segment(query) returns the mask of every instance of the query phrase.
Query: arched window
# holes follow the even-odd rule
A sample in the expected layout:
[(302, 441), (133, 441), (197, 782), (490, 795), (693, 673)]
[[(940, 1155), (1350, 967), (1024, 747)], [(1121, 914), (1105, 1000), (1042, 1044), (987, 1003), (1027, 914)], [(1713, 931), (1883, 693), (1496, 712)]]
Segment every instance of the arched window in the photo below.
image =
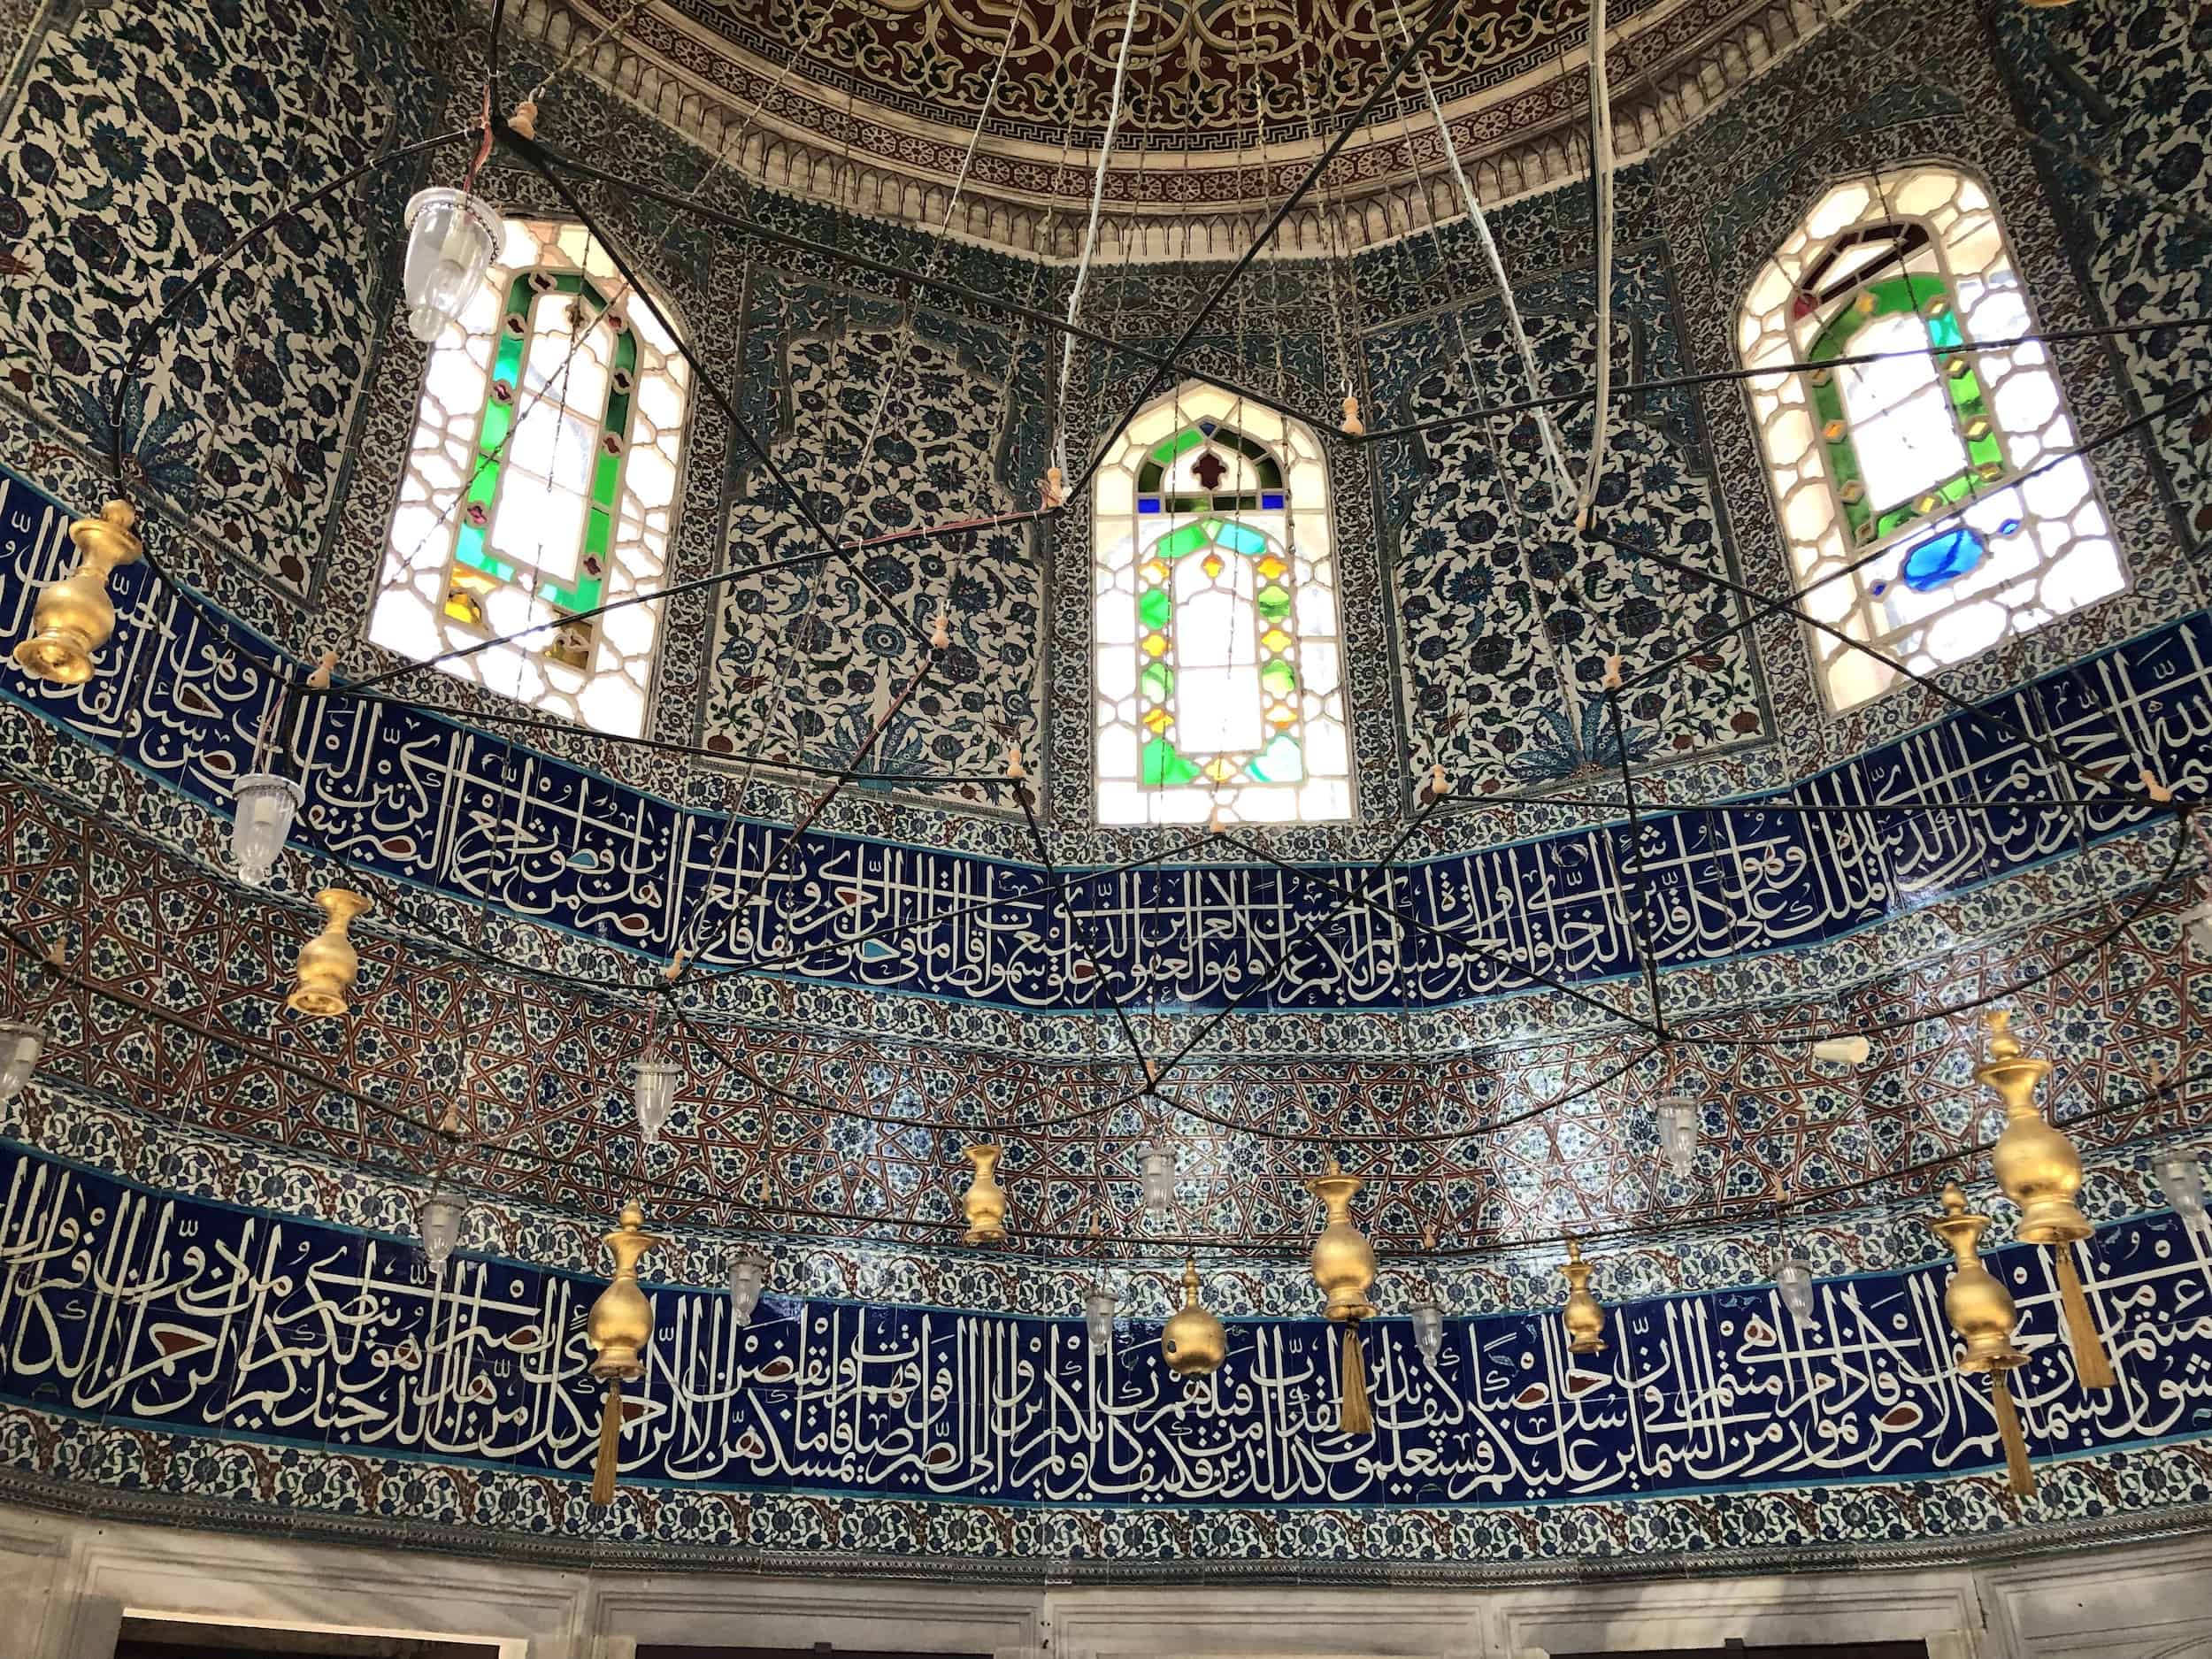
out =
[(1095, 474), (1094, 497), (1096, 781), (1099, 820), (1109, 825), (1203, 822), (1217, 806), (1226, 821), (1338, 821), (1350, 817), (1350, 768), (1326, 466), (1311, 432), (1208, 386), (1191, 385), (1151, 406), (1129, 424), (1119, 453)]
[(373, 641), (419, 659), (544, 624), (528, 638), (440, 664), (445, 672), (599, 730), (637, 736), (643, 727), (660, 620), (658, 604), (638, 604), (594, 618), (580, 616), (612, 600), (663, 586), (689, 393), (688, 371), (664, 317), (645, 296), (626, 292), (611, 258), (578, 224), (508, 219), (501, 249), (480, 289), (431, 349), (368, 634)]
[[(1854, 180), (1832, 188), (1752, 282), (1739, 317), (1739, 349), (1747, 368), (1801, 361), (1824, 366), (1747, 383), (1798, 586), (1832, 577), (1806, 595), (1809, 613), (1924, 672), (1962, 661), (2067, 612), (2122, 591), (2127, 580), (2086, 459), (2063, 455), (2077, 441), (2046, 350), (2039, 342), (1981, 351), (1958, 348), (2031, 334), (2036, 326), (1999, 219), (1982, 183), (1952, 166), (1927, 162)], [(1846, 709), (1890, 689), (1900, 675), (1830, 635), (1812, 630), (1808, 638), (1832, 707)]]

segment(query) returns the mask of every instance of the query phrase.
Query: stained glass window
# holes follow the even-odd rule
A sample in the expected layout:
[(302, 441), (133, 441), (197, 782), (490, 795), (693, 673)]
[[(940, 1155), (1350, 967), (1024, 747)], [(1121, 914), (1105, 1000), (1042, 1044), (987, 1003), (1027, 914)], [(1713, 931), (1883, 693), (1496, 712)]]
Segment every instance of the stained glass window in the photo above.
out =
[(507, 220), (502, 247), (480, 289), (432, 348), (368, 631), (371, 641), (419, 659), (534, 627), (526, 638), (439, 664), (446, 672), (599, 730), (637, 735), (642, 732), (660, 621), (657, 603), (586, 616), (605, 603), (663, 586), (689, 395), (688, 372), (663, 314), (644, 296), (626, 291), (609, 255), (577, 224)]
[(1130, 423), (1118, 454), (1097, 472), (1094, 486), (1096, 764), (1099, 819), (1108, 825), (1204, 822), (1217, 807), (1226, 822), (1340, 821), (1350, 816), (1350, 768), (1326, 466), (1311, 432), (1210, 387), (1192, 385), (1153, 405)]
[[(2077, 441), (2045, 348), (2033, 342), (1996, 349), (1956, 349), (2031, 334), (2034, 319), (1995, 210), (1982, 183), (1952, 166), (1921, 163), (1839, 184), (1828, 191), (1751, 284), (1739, 318), (1739, 349), (1747, 367), (1804, 361), (1818, 367), (1747, 382), (1798, 586), (1835, 575), (1806, 596), (1808, 612), (1924, 673), (1968, 659), (2008, 638), (2124, 589), (2127, 578), (2086, 459), (2063, 455)], [(1863, 652), (1809, 628), (1807, 634), (1832, 705), (1847, 709), (1892, 688), (1902, 677)]]

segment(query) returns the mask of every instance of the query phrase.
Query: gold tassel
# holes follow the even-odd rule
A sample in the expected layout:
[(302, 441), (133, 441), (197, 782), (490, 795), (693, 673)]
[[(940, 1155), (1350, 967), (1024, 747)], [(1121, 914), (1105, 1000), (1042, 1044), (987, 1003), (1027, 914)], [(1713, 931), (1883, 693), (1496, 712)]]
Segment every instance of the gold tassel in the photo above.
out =
[(2071, 1244), (2061, 1243), (2053, 1248), (2063, 1314), (2079, 1383), (2086, 1389), (2108, 1390), (2116, 1387), (2116, 1377), (2101, 1341), (2100, 1333), (2077, 1271)]
[(611, 1380), (603, 1403), (590, 1502), (597, 1507), (610, 1506), (614, 1500), (618, 1472), (622, 1396), (620, 1379)]
[(2022, 1425), (2002, 1370), (1991, 1371), (1993, 1406), (2006, 1456), (2008, 1488), (2015, 1495), (2025, 1497), (2035, 1491), (2034, 1477), (2029, 1460)]
[(1347, 1322), (1343, 1333), (1340, 1431), (1350, 1434), (1365, 1434), (1372, 1432), (1372, 1421), (1365, 1384), (1363, 1351), (1356, 1323)]

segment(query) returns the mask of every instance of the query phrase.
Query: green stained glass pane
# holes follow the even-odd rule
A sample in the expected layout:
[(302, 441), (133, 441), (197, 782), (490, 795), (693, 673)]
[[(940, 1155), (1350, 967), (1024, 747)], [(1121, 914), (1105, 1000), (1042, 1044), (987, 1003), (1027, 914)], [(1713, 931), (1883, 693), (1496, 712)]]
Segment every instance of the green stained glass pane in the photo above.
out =
[(1247, 557), (1256, 557), (1264, 552), (1267, 545), (1265, 536), (1242, 525), (1216, 523), (1215, 527), (1215, 540), (1220, 544)]
[(1138, 493), (1148, 495), (1159, 493), (1164, 470), (1158, 463), (1148, 461), (1141, 466), (1138, 475)]
[[(513, 419), (513, 405), (493, 401), (486, 408), (480, 440), (480, 453), (486, 457), (500, 457)], [(495, 460), (493, 466), (485, 470), (488, 476), (495, 472), (498, 462)]]
[(1148, 698), (1156, 703), (1164, 703), (1171, 693), (1174, 682), (1174, 672), (1162, 663), (1148, 664), (1141, 672), (1138, 680), (1139, 688)]
[(457, 536), (456, 549), (457, 561), (502, 581), (512, 581), (518, 572), (513, 565), (490, 553), (487, 545), (485, 530), (478, 526), (464, 524)]
[(1139, 617), (1146, 627), (1158, 629), (1166, 626), (1171, 615), (1172, 608), (1168, 594), (1161, 588), (1149, 588), (1141, 596), (1138, 605)]
[(618, 373), (626, 373), (634, 376), (639, 355), (635, 330), (626, 329), (617, 335), (613, 362), (614, 370)]
[(494, 363), (493, 378), (506, 381), (510, 386), (517, 384), (526, 344), (524, 338), (503, 333)]
[(1263, 488), (1271, 490), (1282, 488), (1282, 475), (1279, 466), (1272, 457), (1263, 456), (1258, 462), (1257, 472), (1260, 484)]
[(1146, 785), (1170, 786), (1192, 782), (1202, 775), (1199, 766), (1184, 757), (1166, 739), (1156, 737), (1146, 741), (1141, 754), (1141, 777)]
[(1932, 344), (1940, 347), (1954, 347), (1963, 343), (1963, 338), (1955, 313), (1947, 310), (1941, 316), (1927, 320), (1927, 330)]
[(596, 557), (603, 565), (609, 554), (611, 538), (611, 518), (608, 512), (595, 509), (588, 515), (584, 550), (588, 557)]
[(595, 505), (603, 511), (611, 511), (616, 504), (616, 492), (621, 469), (621, 457), (603, 452), (598, 456), (595, 468), (592, 497)]
[(1194, 427), (1189, 427), (1155, 448), (1150, 453), (1152, 459), (1163, 465), (1171, 463), (1179, 457), (1204, 442), (1203, 434)]
[(1213, 540), (1209, 532), (1210, 521), (1206, 524), (1187, 526), (1174, 532), (1156, 544), (1155, 551), (1161, 558), (1171, 560), (1181, 557), (1209, 544)]
[(1297, 675), (1292, 664), (1277, 657), (1263, 664), (1260, 670), (1261, 685), (1270, 694), (1278, 697), (1287, 697), (1297, 689)]
[(1271, 585), (1260, 589), (1254, 603), (1261, 616), (1270, 622), (1279, 622), (1288, 616), (1292, 608), (1290, 595), (1282, 587)]

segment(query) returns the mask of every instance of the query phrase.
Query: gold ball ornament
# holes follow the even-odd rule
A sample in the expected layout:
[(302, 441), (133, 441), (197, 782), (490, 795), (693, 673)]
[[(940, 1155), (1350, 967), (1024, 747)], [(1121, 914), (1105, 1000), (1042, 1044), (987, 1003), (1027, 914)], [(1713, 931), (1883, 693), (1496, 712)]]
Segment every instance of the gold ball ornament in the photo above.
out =
[(371, 900), (349, 889), (334, 887), (320, 890), (314, 898), (327, 918), (325, 927), (303, 944), (296, 959), (295, 987), (288, 998), (288, 1007), (303, 1015), (321, 1018), (342, 1016), (348, 1010), (349, 997), (359, 972), (359, 957), (348, 933), (350, 921), (372, 908)]
[(1175, 1375), (1187, 1379), (1206, 1376), (1218, 1368), (1225, 1357), (1225, 1331), (1220, 1320), (1200, 1302), (1200, 1282), (1194, 1263), (1187, 1262), (1181, 1279), (1185, 1294), (1184, 1306), (1171, 1317), (1162, 1329), (1162, 1351), (1167, 1365)]
[(136, 561), (144, 547), (132, 529), (137, 515), (127, 501), (109, 500), (97, 518), (80, 518), (68, 531), (80, 561), (68, 576), (41, 589), (33, 614), (34, 635), (15, 646), (12, 659), (27, 673), (52, 683), (75, 687), (88, 682), (94, 672), (93, 656), (111, 636), (117, 615), (106, 585), (113, 569)]
[(2094, 1229), (2074, 1202), (2083, 1185), (2082, 1160), (2070, 1139), (2045, 1121), (2035, 1102), (2036, 1090), (2053, 1068), (2049, 1060), (2026, 1056), (2009, 1028), (2009, 1010), (1992, 1010), (1984, 1017), (1990, 1034), (1989, 1058), (1976, 1067), (1974, 1078), (1994, 1087), (2003, 1102), (2007, 1122), (1992, 1152), (1993, 1171), (2005, 1196), (2022, 1210), (2016, 1234), (2024, 1243), (2063, 1244), (2090, 1237)]
[(1583, 1262), (1578, 1239), (1568, 1239), (1569, 1259), (1560, 1269), (1571, 1288), (1562, 1311), (1562, 1321), (1570, 1337), (1570, 1352), (1578, 1356), (1600, 1353), (1607, 1347), (1603, 1338), (1605, 1317), (1603, 1308), (1587, 1287), (1594, 1265)]
[(995, 1175), (1004, 1149), (998, 1145), (987, 1144), (964, 1148), (964, 1155), (972, 1167), (972, 1178), (960, 1202), (963, 1214), (968, 1224), (963, 1240), (971, 1244), (1002, 1242), (1006, 1235), (1004, 1224), (1008, 1210), (1008, 1200), (1003, 1188), (998, 1183)]

